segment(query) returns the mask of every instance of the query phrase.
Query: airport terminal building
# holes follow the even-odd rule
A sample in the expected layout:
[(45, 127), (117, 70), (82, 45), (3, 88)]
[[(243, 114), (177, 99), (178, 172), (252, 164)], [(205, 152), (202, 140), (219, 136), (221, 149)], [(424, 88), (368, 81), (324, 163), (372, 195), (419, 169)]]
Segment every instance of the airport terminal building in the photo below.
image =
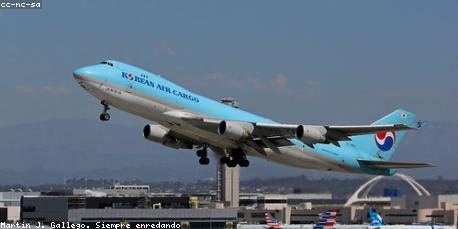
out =
[(23, 197), (21, 203), (21, 221), (33, 223), (36, 222), (42, 222), (46, 224), (53, 222), (70, 222), (81, 223), (92, 225), (97, 222), (112, 223), (127, 223), (131, 224), (148, 223), (157, 223), (180, 224), (184, 228), (188, 227), (193, 228), (232, 228), (232, 225), (236, 225), (237, 217), (237, 209), (233, 208), (193, 208), (193, 201), (191, 197), (149, 197), (145, 196), (131, 197), (99, 197), (73, 196), (45, 196)]
[[(94, 189), (76, 189), (71, 192), (53, 192), (49, 193), (14, 191), (0, 193), (0, 221), (5, 222), (25, 221), (30, 223), (41, 222), (47, 224), (51, 222), (69, 222), (91, 224), (98, 222), (139, 224), (140, 223), (177, 223), (182, 228), (235, 228), (239, 225), (258, 225), (267, 224), (264, 214), (268, 212), (280, 222), (284, 224), (308, 225), (316, 223), (319, 219), (318, 215), (330, 209), (339, 209), (335, 219), (338, 224), (368, 224), (367, 212), (370, 207), (377, 209), (386, 224), (430, 224), (457, 225), (458, 209), (458, 194), (432, 195), (426, 191), (417, 195), (399, 195), (399, 192), (388, 192), (395, 195), (381, 196), (367, 196), (368, 190), (358, 189), (353, 196), (347, 199), (336, 198), (332, 194), (324, 193), (280, 194), (246, 193), (239, 193), (231, 187), (225, 187), (229, 196), (227, 201), (219, 199), (216, 194), (200, 193), (184, 195), (177, 193), (152, 193), (147, 185), (120, 185), (107, 189), (102, 188)], [(225, 182), (229, 185), (234, 182)]]
[(17, 220), (34, 223), (39, 222), (47, 223), (59, 221), (92, 224), (99, 222), (115, 223), (126, 222), (131, 224), (160, 222), (167, 223), (178, 223), (184, 227), (197, 228), (233, 228), (238, 224), (265, 224), (264, 213), (269, 212), (283, 224), (313, 224), (317, 222), (319, 214), (331, 208), (338, 209), (336, 221), (341, 224), (363, 224), (368, 222), (367, 213), (369, 206), (377, 208), (386, 223), (390, 224), (435, 223), (449, 225), (457, 225), (458, 201), (458, 195), (436, 195), (424, 197), (407, 196), (397, 197), (388, 202), (344, 206), (342, 200), (333, 200), (331, 195), (327, 194), (274, 195), (270, 194), (241, 194), (240, 208), (225, 207), (223, 203), (208, 201), (213, 197), (199, 196), (181, 196), (177, 194), (164, 196), (148, 195), (109, 196), (69, 195), (54, 195), (30, 195), (22, 196), (20, 200), (20, 216)]

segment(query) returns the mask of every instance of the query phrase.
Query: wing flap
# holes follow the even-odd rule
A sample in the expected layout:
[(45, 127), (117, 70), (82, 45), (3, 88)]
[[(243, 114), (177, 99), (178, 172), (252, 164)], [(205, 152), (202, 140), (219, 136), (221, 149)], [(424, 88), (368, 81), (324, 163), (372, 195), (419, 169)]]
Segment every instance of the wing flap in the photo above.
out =
[(282, 124), (259, 123), (258, 123), (253, 124), (255, 127), (253, 133), (253, 135), (261, 137), (277, 137), (286, 138), (295, 137), (297, 128), (298, 125)]
[[(259, 145), (264, 148), (270, 148), (273, 144), (273, 146), (278, 147), (289, 146), (294, 145), (293, 143), (286, 138), (278, 137), (267, 137), (269, 138), (264, 138), (264, 140), (260, 138), (254, 138), (253, 141)], [(271, 143), (272, 145), (270, 145)], [(269, 141), (266, 141), (267, 140)]]
[(386, 169), (392, 169), (411, 168), (419, 168), (434, 167), (435, 165), (427, 163), (419, 163), (399, 162), (386, 161), (370, 160), (358, 160), (359, 163), (368, 166), (368, 167)]

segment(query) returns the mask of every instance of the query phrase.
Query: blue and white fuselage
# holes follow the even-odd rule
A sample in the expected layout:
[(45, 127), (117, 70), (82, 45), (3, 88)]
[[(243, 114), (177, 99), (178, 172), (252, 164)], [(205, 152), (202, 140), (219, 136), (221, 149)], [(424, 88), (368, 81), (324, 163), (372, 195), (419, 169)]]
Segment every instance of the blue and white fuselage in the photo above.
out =
[[(116, 61), (104, 61), (103, 63), (77, 69), (73, 72), (74, 78), (87, 91), (105, 104), (106, 108), (111, 106), (158, 123), (160, 127), (149, 125), (148, 134), (153, 130), (155, 135), (148, 139), (176, 148), (209, 147), (219, 155), (226, 158), (228, 165), (236, 159), (240, 161), (246, 156), (256, 156), (279, 163), (300, 168), (347, 172), (392, 175), (396, 168), (422, 167), (427, 164), (388, 162), (407, 129), (419, 124), (415, 122), (415, 114), (402, 110), (397, 110), (371, 125), (359, 126), (309, 126), (280, 124), (273, 121), (194, 93), (165, 79), (160, 76), (133, 66)], [(162, 127), (164, 139), (159, 135)]]

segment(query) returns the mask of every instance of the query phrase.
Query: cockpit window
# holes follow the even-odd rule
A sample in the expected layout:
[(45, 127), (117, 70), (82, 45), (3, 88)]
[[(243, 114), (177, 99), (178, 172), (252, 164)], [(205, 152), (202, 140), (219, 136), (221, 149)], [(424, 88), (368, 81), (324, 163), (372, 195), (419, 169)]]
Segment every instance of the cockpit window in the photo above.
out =
[(103, 61), (99, 64), (105, 64), (110, 66), (113, 67), (113, 64), (109, 62), (105, 61)]

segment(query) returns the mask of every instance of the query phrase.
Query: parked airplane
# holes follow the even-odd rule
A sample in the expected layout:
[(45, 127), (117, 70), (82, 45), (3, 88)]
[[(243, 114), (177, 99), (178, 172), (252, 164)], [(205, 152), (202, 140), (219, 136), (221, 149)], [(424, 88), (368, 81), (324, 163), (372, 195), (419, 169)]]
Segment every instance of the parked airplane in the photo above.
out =
[(319, 222), (313, 226), (313, 229), (328, 229), (335, 228), (336, 224), (337, 210), (335, 209), (331, 209), (323, 213), (319, 214)]
[(250, 229), (429, 229), (452, 229), (456, 227), (452, 226), (433, 224), (420, 224), (390, 225), (386, 225), (383, 220), (379, 213), (374, 209), (370, 208), (368, 212), (369, 225), (359, 224), (336, 224), (336, 219), (338, 211), (337, 209), (331, 209), (325, 212), (318, 215), (319, 219), (318, 223), (314, 224), (282, 224), (269, 213), (265, 213), (265, 218), (266, 224), (262, 225), (256, 224), (238, 224), (236, 228), (245, 229), (243, 228)]
[(264, 228), (271, 229), (279, 229), (294, 228), (298, 228), (298, 227), (302, 228), (310, 226), (312, 226), (312, 229), (334, 229), (336, 225), (336, 221), (337, 211), (336, 209), (331, 209), (323, 213), (321, 213), (317, 216), (319, 216), (319, 220), (317, 224), (313, 225), (284, 225), (280, 224), (276, 218), (272, 216), (272, 214), (268, 212), (265, 213), (265, 217), (266, 225)]
[(281, 225), (275, 217), (273, 217), (271, 213), (266, 212), (265, 215), (265, 219), (267, 226), (266, 228), (269, 229), (282, 229), (282, 227)]
[(378, 212), (373, 208), (369, 208), (367, 215), (369, 219), (369, 222), (368, 229), (398, 229), (402, 228), (415, 229), (427, 229), (425, 228), (434, 229), (444, 229), (453, 228), (450, 226), (431, 223), (432, 224), (422, 224), (402, 225), (386, 225), (383, 220), (379, 212)]
[(369, 228), (372, 229), (381, 228), (381, 226), (385, 225), (382, 218), (378, 212), (373, 208), (369, 208), (369, 210), (367, 214), (369, 219)]
[(409, 163), (388, 161), (403, 138), (406, 130), (421, 128), (422, 122), (415, 122), (415, 114), (399, 109), (370, 125), (346, 126), (335, 126), (301, 125), (281, 124), (214, 100), (196, 94), (167, 80), (160, 76), (130, 65), (116, 61), (104, 61), (99, 64), (81, 68), (73, 72), (74, 77), (81, 87), (100, 100), (103, 107), (100, 119), (107, 122), (110, 118), (108, 111), (111, 106), (158, 123), (144, 126), (143, 133), (145, 138), (172, 148), (197, 149), (200, 164), (209, 164), (207, 149), (210, 148), (220, 156), (220, 162), (230, 167), (240, 166), (245, 167), (249, 166), (248, 156), (256, 156), (279, 163), (300, 168), (383, 175), (393, 175), (397, 168), (407, 168), (428, 167), (433, 165), (422, 163)]

